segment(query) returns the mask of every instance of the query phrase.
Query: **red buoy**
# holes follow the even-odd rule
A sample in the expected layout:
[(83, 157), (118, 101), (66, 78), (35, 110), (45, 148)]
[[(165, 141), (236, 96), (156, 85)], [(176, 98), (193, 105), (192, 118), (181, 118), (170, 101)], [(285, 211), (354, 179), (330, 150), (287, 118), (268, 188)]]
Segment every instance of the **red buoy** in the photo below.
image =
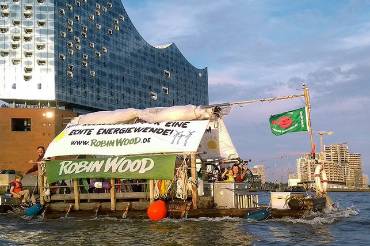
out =
[(149, 205), (149, 206), (147, 210), (147, 214), (150, 220), (155, 221), (159, 221), (163, 219), (167, 216), (167, 210), (166, 203), (162, 200), (158, 200), (153, 202)]

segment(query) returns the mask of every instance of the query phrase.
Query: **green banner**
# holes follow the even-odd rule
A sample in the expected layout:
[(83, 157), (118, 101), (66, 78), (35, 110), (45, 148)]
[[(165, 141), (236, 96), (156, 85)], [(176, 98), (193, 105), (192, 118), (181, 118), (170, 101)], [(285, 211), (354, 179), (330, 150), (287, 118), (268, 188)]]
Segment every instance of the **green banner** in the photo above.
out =
[(308, 128), (306, 114), (306, 110), (305, 108), (302, 108), (298, 109), (271, 116), (269, 120), (272, 133), (277, 136), (292, 132), (308, 131)]
[(64, 160), (57, 160), (47, 161), (46, 166), (46, 175), (49, 183), (61, 180), (66, 180), (78, 178), (102, 178), (107, 179), (114, 178), (137, 179), (149, 179), (172, 180), (174, 176), (174, 172), (176, 157), (176, 155), (159, 155), (157, 156), (118, 156), (102, 158), (88, 159)]

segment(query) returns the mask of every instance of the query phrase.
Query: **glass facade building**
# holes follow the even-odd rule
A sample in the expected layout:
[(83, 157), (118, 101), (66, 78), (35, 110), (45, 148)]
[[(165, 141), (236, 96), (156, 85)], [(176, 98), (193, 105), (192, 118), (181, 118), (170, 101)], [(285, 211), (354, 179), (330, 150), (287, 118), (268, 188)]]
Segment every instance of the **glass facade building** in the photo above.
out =
[(120, 0), (0, 0), (0, 99), (7, 101), (51, 102), (64, 107), (81, 111), (108, 110), (131, 107), (140, 108), (191, 104), (198, 105), (208, 105), (208, 78), (207, 69), (198, 69), (191, 65), (181, 53), (175, 44), (154, 47), (147, 43), (140, 35), (130, 20)]

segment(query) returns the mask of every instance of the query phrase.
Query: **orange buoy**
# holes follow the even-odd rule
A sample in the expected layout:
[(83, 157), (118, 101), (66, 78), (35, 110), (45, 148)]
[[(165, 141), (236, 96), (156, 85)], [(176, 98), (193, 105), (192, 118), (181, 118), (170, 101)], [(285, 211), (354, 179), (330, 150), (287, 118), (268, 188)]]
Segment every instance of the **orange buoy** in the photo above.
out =
[(155, 221), (159, 221), (163, 219), (167, 216), (167, 210), (166, 203), (162, 200), (158, 200), (153, 202), (149, 205), (149, 206), (147, 210), (147, 214), (150, 220)]

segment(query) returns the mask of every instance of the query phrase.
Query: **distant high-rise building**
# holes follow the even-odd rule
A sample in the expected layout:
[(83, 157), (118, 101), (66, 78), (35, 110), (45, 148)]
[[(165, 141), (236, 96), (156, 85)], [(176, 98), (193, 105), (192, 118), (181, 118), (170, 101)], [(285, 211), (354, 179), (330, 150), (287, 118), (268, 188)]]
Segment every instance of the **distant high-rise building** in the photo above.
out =
[(260, 176), (261, 182), (263, 184), (267, 183), (266, 182), (266, 178), (264, 165), (255, 165), (251, 170), (253, 174), (253, 175)]
[(363, 186), (364, 188), (368, 188), (369, 184), (368, 176), (367, 175), (363, 175)]
[(343, 186), (352, 187), (361, 187), (363, 183), (362, 177), (361, 154), (351, 153), (349, 151), (348, 145), (344, 144), (334, 144), (332, 145), (324, 146), (324, 151), (320, 154), (320, 158), (315, 160), (311, 159), (309, 153), (297, 159), (297, 173), (302, 182), (314, 182), (314, 171), (317, 163), (320, 163), (325, 171), (329, 182), (329, 187), (339, 187)]
[(324, 148), (324, 159), (327, 161), (331, 161), (340, 165), (344, 166), (348, 165), (348, 161), (349, 149), (347, 144), (334, 144), (330, 145), (325, 145)]
[(207, 69), (197, 69), (189, 63), (174, 44), (151, 46), (142, 38), (130, 20), (120, 0), (81, 0), (77, 1), (47, 0), (13, 0), (11, 1), (1, 1), (0, 18), (0, 100), (17, 103), (51, 106), (56, 106), (81, 112), (133, 107), (140, 108), (190, 104), (201, 105), (208, 105), (208, 78)]
[(363, 178), (362, 167), (361, 154), (357, 153), (350, 153), (348, 157), (348, 172), (346, 177), (347, 181), (347, 186), (354, 187), (362, 187), (363, 185)]

